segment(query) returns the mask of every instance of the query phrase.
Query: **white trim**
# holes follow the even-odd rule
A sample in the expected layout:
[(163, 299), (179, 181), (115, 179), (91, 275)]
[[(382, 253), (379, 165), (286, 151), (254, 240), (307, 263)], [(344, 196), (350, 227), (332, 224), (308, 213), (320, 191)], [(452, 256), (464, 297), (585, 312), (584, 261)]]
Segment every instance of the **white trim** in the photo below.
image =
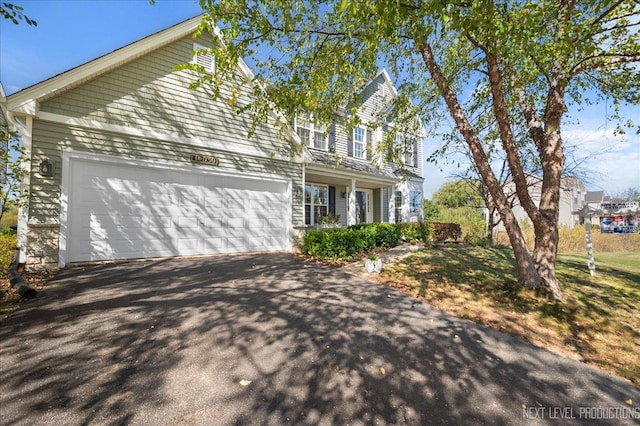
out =
[(60, 194), (60, 227), (58, 251), (58, 264), (62, 269), (68, 262), (68, 243), (71, 239), (69, 223), (69, 193), (73, 179), (71, 164), (72, 160), (90, 161), (102, 163), (111, 163), (117, 165), (128, 165), (133, 166), (185, 172), (190, 173), (198, 172), (215, 176), (234, 176), (240, 178), (261, 181), (267, 179), (273, 181), (287, 184), (288, 210), (290, 214), (288, 229), (289, 235), (287, 246), (288, 251), (292, 250), (291, 238), (292, 234), (292, 179), (276, 175), (264, 173), (251, 173), (223, 170), (213, 170), (208, 166), (188, 165), (167, 161), (154, 161), (76, 151), (65, 149), (62, 153), (62, 170)]
[[(241, 154), (261, 158), (289, 161), (290, 159), (275, 151), (273, 156), (243, 147), (239, 147), (236, 143), (216, 140), (203, 140), (199, 138), (186, 136), (175, 133), (163, 133), (152, 130), (107, 123), (46, 112), (40, 112), (39, 115), (40, 120), (61, 124), (96, 130), (122, 134), (128, 136), (165, 141), (173, 143), (203, 148), (208, 148), (237, 154)], [(302, 159), (298, 154), (293, 160), (300, 162)]]

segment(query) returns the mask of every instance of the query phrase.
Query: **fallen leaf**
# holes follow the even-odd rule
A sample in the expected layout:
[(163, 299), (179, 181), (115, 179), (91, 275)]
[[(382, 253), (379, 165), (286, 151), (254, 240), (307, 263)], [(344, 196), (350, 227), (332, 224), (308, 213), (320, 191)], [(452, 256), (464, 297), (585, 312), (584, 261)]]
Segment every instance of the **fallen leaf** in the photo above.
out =
[(382, 367), (380, 369), (380, 373), (383, 375), (387, 374), (386, 373), (385, 369)]
[(250, 380), (243, 379), (241, 380), (240, 380), (239, 384), (242, 386), (247, 386), (253, 382)]

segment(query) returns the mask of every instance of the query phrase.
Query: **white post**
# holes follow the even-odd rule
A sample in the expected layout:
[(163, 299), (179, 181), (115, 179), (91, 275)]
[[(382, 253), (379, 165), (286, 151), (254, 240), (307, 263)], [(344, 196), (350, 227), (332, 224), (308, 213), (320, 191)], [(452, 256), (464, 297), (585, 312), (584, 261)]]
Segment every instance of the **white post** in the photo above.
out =
[(352, 179), (349, 192), (348, 209), (348, 219), (347, 226), (356, 225), (356, 181)]
[(588, 258), (588, 266), (591, 276), (596, 276), (596, 268), (595, 261), (594, 257), (593, 244), (591, 236), (591, 218), (588, 212), (588, 206), (585, 210), (584, 218), (586, 242)]
[(388, 211), (389, 223), (395, 223), (396, 221), (395, 213), (396, 209), (395, 204), (395, 186), (392, 186), (388, 188)]

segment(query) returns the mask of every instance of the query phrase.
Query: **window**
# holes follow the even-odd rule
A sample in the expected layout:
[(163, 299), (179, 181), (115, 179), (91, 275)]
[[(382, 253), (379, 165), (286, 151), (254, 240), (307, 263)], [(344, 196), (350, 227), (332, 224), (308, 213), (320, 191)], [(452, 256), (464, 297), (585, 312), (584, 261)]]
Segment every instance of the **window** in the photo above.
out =
[(414, 146), (414, 141), (411, 139), (404, 136), (400, 134), (396, 134), (395, 139), (396, 146), (402, 155), (403, 160), (406, 165), (413, 166), (414, 162), (414, 154), (413, 150)]
[(366, 132), (364, 128), (360, 127), (356, 127), (354, 130), (353, 139), (353, 153), (354, 157), (359, 158), (365, 158), (366, 136)]
[(419, 216), (420, 211), (422, 208), (422, 193), (419, 191), (410, 191), (409, 200), (410, 214), (413, 215), (418, 214)]
[(198, 44), (194, 44), (193, 47), (194, 54), (193, 56), (192, 63), (201, 66), (208, 72), (213, 73), (215, 70), (215, 60), (213, 55), (206, 46)]
[(395, 194), (395, 217), (396, 223), (398, 223), (402, 222), (402, 204), (403, 200), (402, 193), (401, 191), (396, 191)]
[(413, 159), (414, 152), (413, 154), (414, 141), (410, 139), (405, 139), (405, 144), (404, 149), (405, 147), (404, 156), (404, 161), (406, 165), (413, 166), (414, 162)]
[(327, 149), (327, 142), (326, 127), (317, 123), (316, 124), (309, 113), (301, 116), (296, 117), (295, 124), (295, 128), (303, 143), (308, 146), (316, 149), (325, 150)]
[(310, 225), (318, 223), (320, 217), (327, 216), (328, 212), (329, 189), (327, 185), (307, 184), (305, 186), (305, 224)]

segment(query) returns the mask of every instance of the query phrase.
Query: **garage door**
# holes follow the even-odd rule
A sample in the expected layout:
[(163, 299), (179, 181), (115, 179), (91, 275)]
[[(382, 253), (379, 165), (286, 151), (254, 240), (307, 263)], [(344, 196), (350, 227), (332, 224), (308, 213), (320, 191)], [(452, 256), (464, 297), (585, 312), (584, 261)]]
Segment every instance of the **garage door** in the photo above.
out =
[(70, 164), (66, 235), (66, 262), (246, 252), (288, 250), (290, 246), (289, 226), (291, 215), (291, 207), (288, 195), (289, 184), (283, 180), (254, 178), (213, 174), (197, 169), (175, 169), (71, 159)]

